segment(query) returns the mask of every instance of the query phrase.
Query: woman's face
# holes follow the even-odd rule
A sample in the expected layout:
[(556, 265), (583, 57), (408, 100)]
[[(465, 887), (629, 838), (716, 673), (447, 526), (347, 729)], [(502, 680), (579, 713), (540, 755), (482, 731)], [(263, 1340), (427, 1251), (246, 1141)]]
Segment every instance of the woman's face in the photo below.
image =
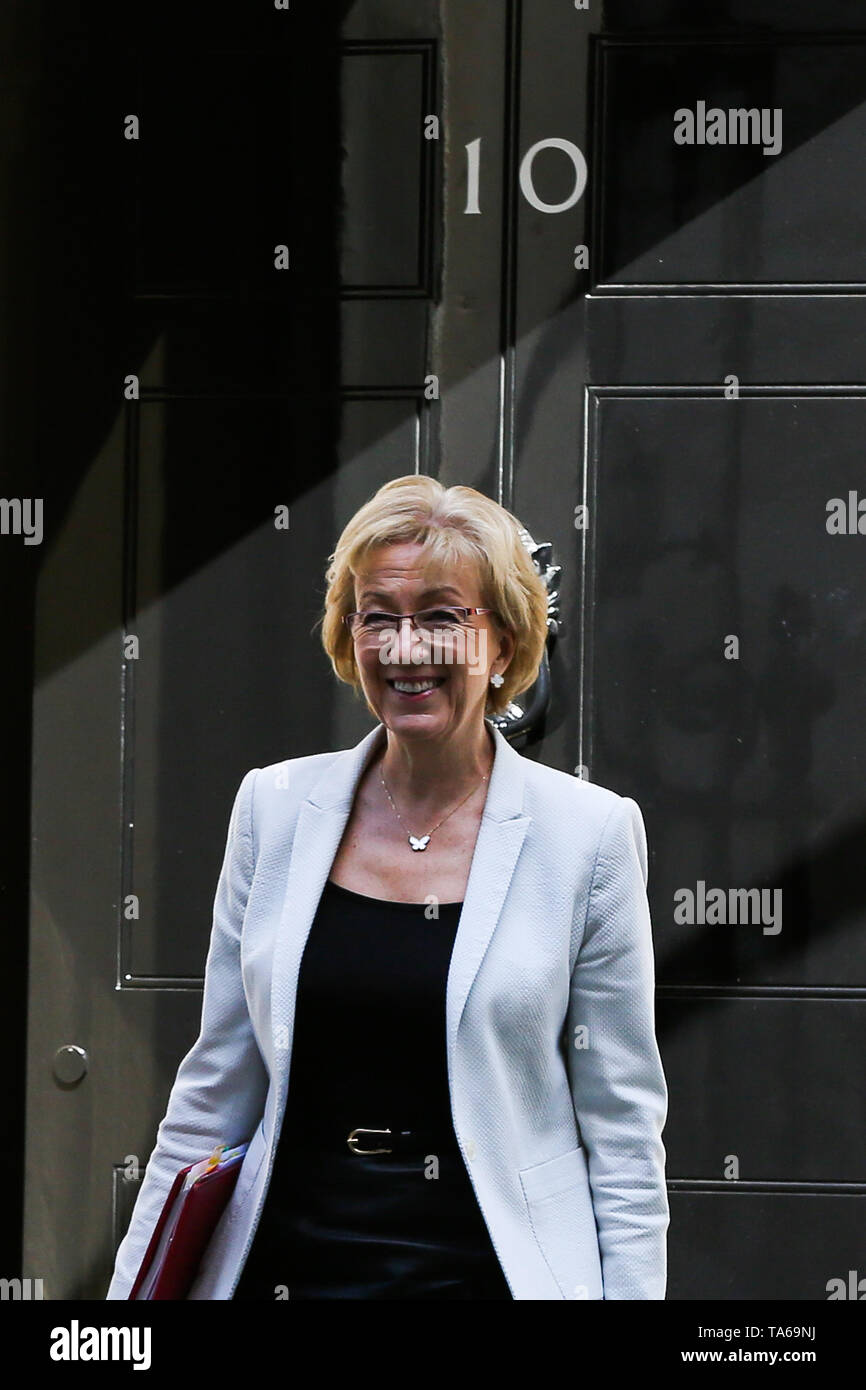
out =
[[(398, 736), (432, 738), (447, 737), (482, 726), (491, 672), (504, 672), (514, 648), (513, 638), (487, 613), (469, 615), (467, 621), (475, 631), (461, 633), (456, 641), (440, 646), (409, 624), (403, 622), (398, 643), (383, 644), (378, 634), (353, 639), (363, 693), (378, 719)], [(371, 552), (365, 570), (355, 578), (355, 608), (403, 615), (444, 605), (469, 607), (486, 606), (474, 565), (464, 559), (444, 573), (424, 568), (420, 543), (399, 543)], [(416, 682), (433, 677), (437, 685), (427, 693), (412, 695), (395, 689), (395, 680)]]

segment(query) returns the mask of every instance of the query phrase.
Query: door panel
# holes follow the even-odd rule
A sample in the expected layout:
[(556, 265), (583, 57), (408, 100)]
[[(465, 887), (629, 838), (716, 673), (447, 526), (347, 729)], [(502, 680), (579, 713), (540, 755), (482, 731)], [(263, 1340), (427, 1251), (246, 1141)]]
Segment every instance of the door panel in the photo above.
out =
[[(729, 292), (752, 293), (760, 287), (866, 286), (866, 251), (859, 212), (866, 194), (866, 171), (850, 154), (862, 145), (866, 122), (863, 36), (835, 42), (816, 34), (797, 37), (679, 42), (604, 39), (595, 47), (595, 208), (593, 239), (599, 250), (593, 294), (635, 292), (644, 287), (672, 292), (723, 287)], [(768, 112), (758, 143), (730, 143), (739, 125), (697, 123), (694, 144), (676, 143), (677, 112), (696, 109), (699, 101), (707, 111)], [(750, 117), (749, 133), (759, 124)]]
[[(81, 456), (79, 491), (43, 573), (36, 623), (41, 678), (35, 713), (31, 1012), (25, 1261), (44, 1278), (46, 1297), (102, 1298), (179, 1062), (197, 1035), (213, 901), (232, 797), (247, 768), (356, 740), (368, 725), (362, 705), (337, 686), (312, 628), (321, 608), (327, 554), (350, 513), (387, 477), (431, 466), (434, 440), (423, 396), (441, 241), (439, 144), (422, 139), (421, 118), (441, 105), (436, 7), (402, 3), (329, 7), (269, 16), (210, 13), (207, 39), (154, 6), (142, 32), (100, 28), (96, 12), (56, 47), (53, 78), (68, 81), (73, 66), (85, 122), (116, 110), (139, 116), (139, 139), (92, 147), (81, 193), (67, 187), (67, 218), (83, 228), (110, 214), (123, 250), (79, 312), (93, 337), (111, 315), (114, 351), (104, 387), (92, 384), (81, 413), (101, 411), (110, 424), (100, 449)], [(86, 1049), (89, 1069), (77, 1084), (62, 1087), (51, 1071), (54, 1051), (67, 1043)], [(76, 788), (77, 815), (58, 806), (57, 781)], [(288, 250), (288, 269), (274, 263), (281, 244)]]
[[(827, 533), (828, 502), (858, 487), (866, 378), (861, 135), (865, 116), (861, 33), (851, 35), (851, 6), (697, 6), (609, 3), (593, 52), (593, 169), (589, 192), (596, 275), (587, 298), (586, 487), (591, 506), (584, 610), (583, 706), (587, 712), (582, 758), (595, 779), (637, 799), (646, 816), (658, 989), (658, 1030), (672, 1100), (665, 1136), (671, 1196), (669, 1298), (826, 1298), (826, 1282), (858, 1264), (848, 1232), (852, 1198), (863, 1196), (864, 1108), (861, 1070), (839, 1060), (862, 1055), (866, 1038), (866, 961), (861, 943), (866, 901), (859, 868), (865, 818), (858, 711), (863, 697), (864, 561), (860, 535)], [(782, 109), (783, 149), (776, 157), (744, 145), (680, 145), (672, 138), (677, 110), (705, 107)], [(763, 889), (780, 921), (684, 915), (685, 896), (719, 887), (728, 914), (733, 892)]]

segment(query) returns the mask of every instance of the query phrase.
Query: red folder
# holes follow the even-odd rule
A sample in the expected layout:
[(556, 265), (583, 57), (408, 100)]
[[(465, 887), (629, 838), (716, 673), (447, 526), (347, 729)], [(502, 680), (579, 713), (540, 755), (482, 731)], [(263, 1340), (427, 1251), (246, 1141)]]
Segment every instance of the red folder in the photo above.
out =
[[(209, 1160), (188, 1165), (177, 1173), (148, 1246), (128, 1300), (184, 1300), (196, 1276), (211, 1236), (233, 1192), (247, 1147), (244, 1143), (224, 1153), (222, 1145)], [(193, 1179), (189, 1179), (194, 1169), (206, 1169)]]

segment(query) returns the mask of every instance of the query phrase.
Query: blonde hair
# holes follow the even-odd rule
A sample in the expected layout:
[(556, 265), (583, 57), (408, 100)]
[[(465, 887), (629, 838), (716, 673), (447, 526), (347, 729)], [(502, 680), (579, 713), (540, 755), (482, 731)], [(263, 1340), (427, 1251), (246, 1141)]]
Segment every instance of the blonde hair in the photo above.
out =
[(352, 686), (356, 694), (363, 694), (351, 634), (342, 618), (355, 608), (354, 582), (373, 551), (392, 544), (416, 542), (424, 546), (420, 560), (440, 572), (465, 558), (474, 564), (479, 577), (483, 605), (495, 609), (499, 623), (511, 631), (516, 646), (500, 687), (489, 686), (484, 714), (503, 714), (511, 700), (534, 684), (544, 652), (547, 633), (548, 592), (521, 539), (516, 518), (492, 499), (468, 486), (445, 486), (431, 476), (411, 474), (388, 481), (349, 519), (329, 560), (322, 624), (321, 640), (337, 677)]

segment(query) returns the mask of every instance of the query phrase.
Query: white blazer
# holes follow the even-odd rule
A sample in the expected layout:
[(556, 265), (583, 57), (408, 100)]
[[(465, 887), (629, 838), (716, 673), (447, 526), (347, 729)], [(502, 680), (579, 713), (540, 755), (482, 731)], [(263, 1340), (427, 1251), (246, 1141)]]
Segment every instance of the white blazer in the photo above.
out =
[[(657, 1300), (665, 1298), (668, 1207), (662, 1134), (667, 1112), (667, 1088), (654, 1032), (654, 959), (646, 891), (647, 855), (643, 816), (633, 800), (521, 756), (489, 720), (497, 747), (449, 969), (445, 1002), (448, 1077), (455, 1134), (495, 1250), (515, 1300)], [(188, 1298), (198, 1300), (231, 1300), (252, 1241), (267, 1192), (287, 1097), (297, 980), (304, 946), (348, 818), (363, 766), (386, 729), (380, 723), (353, 748), (299, 757), (246, 773), (235, 798), (215, 901), (199, 1036), (180, 1064), (106, 1297), (125, 1300), (177, 1169), (210, 1154), (216, 1144), (250, 1142), (236, 1186), (212, 1238)]]

